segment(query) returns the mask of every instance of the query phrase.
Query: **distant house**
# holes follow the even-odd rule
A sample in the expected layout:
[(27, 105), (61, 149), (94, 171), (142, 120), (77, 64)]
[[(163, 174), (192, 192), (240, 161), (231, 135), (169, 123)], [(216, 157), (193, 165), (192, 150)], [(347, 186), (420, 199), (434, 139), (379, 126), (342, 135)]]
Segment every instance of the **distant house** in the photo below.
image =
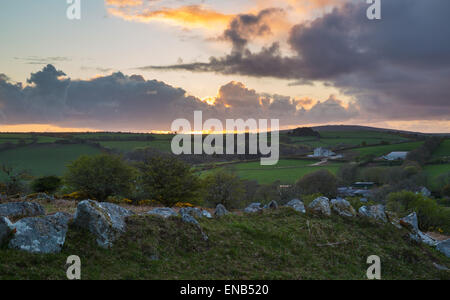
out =
[(314, 154), (310, 156), (313, 157), (331, 157), (336, 155), (337, 154), (331, 151), (331, 150), (320, 147), (314, 150)]
[(404, 160), (405, 160), (408, 154), (408, 152), (392, 152), (387, 155), (383, 156), (382, 157), (382, 158), (389, 161)]
[(375, 183), (373, 182), (356, 182), (352, 185), (354, 188), (361, 189), (370, 189), (374, 187), (375, 185)]

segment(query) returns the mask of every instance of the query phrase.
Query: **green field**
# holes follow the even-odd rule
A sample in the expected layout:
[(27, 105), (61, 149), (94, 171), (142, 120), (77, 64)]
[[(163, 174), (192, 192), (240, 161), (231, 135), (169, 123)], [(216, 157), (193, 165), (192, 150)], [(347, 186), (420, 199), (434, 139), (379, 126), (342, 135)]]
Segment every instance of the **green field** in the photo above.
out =
[(321, 136), (320, 138), (310, 137), (301, 137), (289, 136), (292, 143), (305, 145), (313, 148), (318, 147), (331, 147), (331, 148), (339, 146), (357, 146), (365, 143), (368, 145), (375, 145), (383, 142), (396, 143), (407, 141), (408, 139), (395, 134), (371, 131), (350, 131), (346, 132), (338, 131), (326, 131), (324, 132), (320, 132)]
[[(339, 163), (331, 163), (324, 166), (309, 166), (318, 161), (304, 160), (281, 159), (276, 166), (261, 166), (260, 162), (253, 162), (239, 163), (224, 167), (235, 172), (241, 179), (254, 180), (261, 184), (267, 184), (279, 181), (283, 184), (292, 184), (305, 175), (312, 172), (322, 169), (327, 169), (334, 173), (336, 173), (341, 164)], [(203, 173), (203, 175), (215, 171), (213, 170), (208, 170)]]
[(122, 152), (128, 152), (133, 151), (138, 149), (149, 148), (147, 147), (163, 151), (170, 151), (170, 142), (163, 140), (156, 140), (152, 141), (103, 141), (99, 142), (100, 145), (108, 149), (116, 150)]
[(64, 172), (67, 164), (82, 155), (94, 155), (100, 153), (100, 150), (88, 145), (68, 145), (47, 144), (43, 145), (32, 145), (15, 149), (3, 151), (0, 152), (0, 164), (5, 164), (13, 166), (17, 169), (26, 171), (31, 175), (35, 176), (54, 175), (62, 175)]
[(410, 142), (408, 143), (404, 143), (389, 145), (376, 146), (364, 147), (352, 150), (358, 152), (360, 156), (373, 155), (376, 157), (379, 157), (391, 153), (389, 152), (402, 151), (410, 151), (415, 149), (419, 147), (424, 143), (422, 142)]
[(446, 164), (441, 164), (429, 165), (425, 166), (424, 170), (428, 177), (429, 182), (431, 188), (439, 188), (439, 184), (440, 184), (436, 179), (441, 175), (445, 174), (446, 173), (450, 173), (450, 163)]
[(432, 158), (450, 157), (450, 139), (447, 139), (443, 141), (437, 150), (433, 153)]

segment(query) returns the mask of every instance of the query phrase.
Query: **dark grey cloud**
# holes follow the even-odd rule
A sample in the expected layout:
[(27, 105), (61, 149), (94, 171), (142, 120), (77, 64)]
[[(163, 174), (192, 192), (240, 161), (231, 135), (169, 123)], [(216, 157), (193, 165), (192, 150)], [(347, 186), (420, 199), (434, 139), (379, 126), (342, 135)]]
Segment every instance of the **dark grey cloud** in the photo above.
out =
[(195, 111), (202, 111), (205, 119), (210, 118), (224, 119), (278, 118), (283, 126), (310, 123), (320, 123), (335, 120), (347, 120), (356, 116), (357, 112), (354, 107), (344, 108), (338, 99), (332, 98), (322, 103), (318, 103), (310, 110), (301, 109), (302, 101), (285, 96), (259, 93), (238, 82), (232, 82), (220, 87), (215, 106), (208, 105), (196, 97), (188, 95), (184, 89), (174, 87), (158, 80), (147, 80), (140, 75), (125, 75), (119, 72), (89, 80), (72, 80), (62, 71), (49, 64), (40, 71), (32, 73), (25, 88), (21, 83), (11, 83), (6, 75), (0, 74), (0, 125), (27, 124), (49, 124), (66, 127), (102, 129), (107, 130), (168, 130), (175, 119), (185, 118), (191, 121)]
[(272, 32), (269, 23), (273, 18), (282, 16), (285, 14), (283, 9), (277, 8), (269, 8), (261, 11), (257, 14), (245, 14), (237, 15), (231, 22), (221, 38), (231, 42), (233, 47), (232, 52), (235, 53), (241, 53), (247, 45), (250, 39), (272, 34)]
[(370, 118), (386, 119), (394, 117), (401, 120), (416, 119), (435, 119), (450, 120), (450, 89), (447, 83), (450, 72), (450, 21), (448, 17), (450, 10), (450, 0), (397, 0), (382, 2), (382, 20), (371, 21), (366, 18), (367, 5), (365, 1), (351, 2), (312, 21), (293, 26), (290, 32), (288, 42), (295, 54), (291, 56), (282, 56), (279, 43), (274, 43), (258, 52), (250, 51), (246, 46), (248, 41), (232, 43), (241, 47), (234, 46), (230, 54), (223, 57), (212, 57), (209, 62), (158, 67), (150, 66), (141, 69), (162, 69), (185, 70), (196, 72), (213, 72), (221, 74), (234, 74), (258, 77), (271, 77), (292, 80), (296, 83), (309, 83), (313, 81), (325, 81), (329, 85), (333, 85), (350, 95), (355, 96), (360, 106)]
[(14, 57), (15, 60), (21, 61), (27, 64), (36, 65), (43, 65), (52, 64), (60, 62), (67, 62), (72, 60), (72, 59), (68, 57), (59, 56), (47, 57), (29, 56), (27, 57)]

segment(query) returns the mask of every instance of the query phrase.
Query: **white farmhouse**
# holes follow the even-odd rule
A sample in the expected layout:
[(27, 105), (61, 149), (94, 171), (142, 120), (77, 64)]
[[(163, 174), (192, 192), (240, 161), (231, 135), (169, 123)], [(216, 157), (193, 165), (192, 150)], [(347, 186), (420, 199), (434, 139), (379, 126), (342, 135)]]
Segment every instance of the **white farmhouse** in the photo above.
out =
[(381, 157), (384, 159), (390, 161), (401, 160), (405, 160), (407, 156), (408, 152), (392, 152), (387, 155)]
[(337, 154), (331, 151), (331, 150), (320, 147), (314, 150), (314, 154), (309, 156), (312, 157), (333, 157)]

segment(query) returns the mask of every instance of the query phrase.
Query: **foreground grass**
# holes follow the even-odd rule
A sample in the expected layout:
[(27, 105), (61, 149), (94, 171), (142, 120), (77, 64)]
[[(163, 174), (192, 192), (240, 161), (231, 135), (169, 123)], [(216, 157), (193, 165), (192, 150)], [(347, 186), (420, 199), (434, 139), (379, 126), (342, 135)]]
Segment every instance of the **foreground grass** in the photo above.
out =
[[(208, 243), (202, 240), (197, 228), (176, 218), (166, 220), (156, 217), (133, 217), (128, 220), (128, 230), (110, 251), (98, 248), (94, 238), (88, 233), (71, 227), (62, 254), (40, 255), (4, 249), (0, 250), (0, 279), (65, 279), (66, 259), (69, 255), (79, 255), (82, 262), (82, 279), (305, 279), (364, 279), (368, 266), (365, 261), (369, 255), (378, 255), (382, 260), (382, 279), (450, 279), (449, 271), (438, 271), (432, 264), (437, 263), (450, 267), (450, 260), (429, 247), (411, 242), (405, 231), (397, 229), (390, 225), (377, 225), (361, 219), (344, 219), (339, 217), (321, 218), (309, 215), (301, 215), (289, 209), (282, 209), (249, 216), (228, 216), (220, 219), (202, 220), (201, 225), (209, 237)], [(337, 242), (342, 243), (336, 246), (324, 245)]]

